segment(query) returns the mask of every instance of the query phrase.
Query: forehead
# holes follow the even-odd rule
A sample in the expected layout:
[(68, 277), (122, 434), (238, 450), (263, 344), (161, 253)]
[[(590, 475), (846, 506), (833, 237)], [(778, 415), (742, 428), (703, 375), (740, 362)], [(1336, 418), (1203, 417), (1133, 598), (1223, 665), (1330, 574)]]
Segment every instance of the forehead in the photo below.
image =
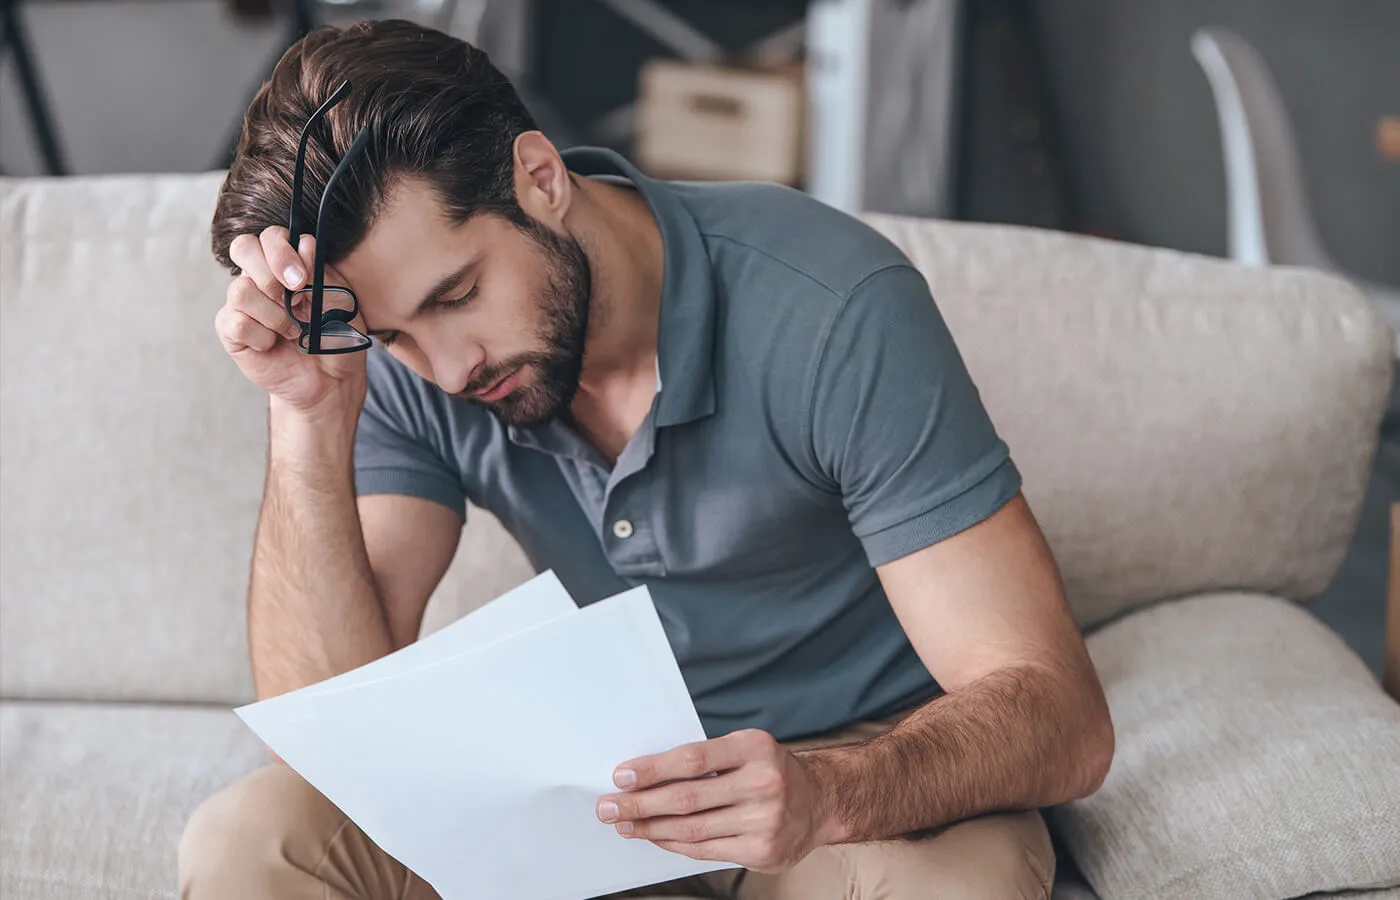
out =
[(407, 178), (396, 181), (386, 194), (364, 239), (335, 267), (355, 291), (363, 307), (377, 319), (386, 316), (407, 315), (440, 280), (469, 262), (480, 261), (501, 238), (493, 216), (479, 215), (459, 225), (448, 218), (435, 190), (420, 179)]
[(400, 268), (408, 261), (434, 257), (450, 251), (459, 251), (465, 234), (477, 223), (470, 221), (459, 227), (448, 219), (437, 194), (429, 185), (419, 179), (406, 178), (393, 181), (377, 211), (364, 238), (346, 258), (340, 266), (352, 280), (351, 270), (387, 267)]
[(472, 258), (480, 258), (491, 252), (509, 251), (513, 238), (520, 237), (516, 228), (503, 217), (486, 213), (474, 215), (460, 225), (449, 218), (435, 189), (421, 179), (407, 177), (394, 181), (387, 191), (364, 238), (336, 267), (358, 293), (362, 291), (377, 293), (374, 286), (388, 278), (401, 280), (431, 274), (453, 260), (459, 266)]

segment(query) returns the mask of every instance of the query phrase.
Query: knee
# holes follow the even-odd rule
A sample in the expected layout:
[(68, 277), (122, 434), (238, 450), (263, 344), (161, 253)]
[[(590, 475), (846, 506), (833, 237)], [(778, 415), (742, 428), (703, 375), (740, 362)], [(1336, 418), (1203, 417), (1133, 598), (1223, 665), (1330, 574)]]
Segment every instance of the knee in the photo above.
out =
[(955, 840), (948, 853), (966, 860), (966, 867), (951, 866), (951, 876), (966, 889), (966, 893), (949, 892), (948, 896), (984, 897), (989, 898), (1014, 897), (1029, 900), (1048, 900), (1054, 876), (1055, 858), (1048, 831), (1040, 814), (1033, 812), (990, 815), (959, 823), (949, 830)]
[(1015, 898), (1023, 900), (1048, 900), (1054, 875), (1055, 862), (1049, 834), (1038, 812), (986, 816), (960, 822), (912, 843), (881, 843), (875, 853), (857, 861), (857, 866), (868, 870), (856, 873), (855, 882), (870, 889), (854, 896), (876, 900), (921, 900), (926, 897), (954, 897), (972, 900)]
[(315, 832), (334, 827), (343, 816), (321, 795), (286, 765), (273, 765), (255, 771), (205, 800), (191, 816), (180, 840), (178, 854), (180, 892), (183, 898), (214, 896), (255, 896), (256, 888), (277, 880), (279, 870), (297, 865), (296, 845), (314, 842)]

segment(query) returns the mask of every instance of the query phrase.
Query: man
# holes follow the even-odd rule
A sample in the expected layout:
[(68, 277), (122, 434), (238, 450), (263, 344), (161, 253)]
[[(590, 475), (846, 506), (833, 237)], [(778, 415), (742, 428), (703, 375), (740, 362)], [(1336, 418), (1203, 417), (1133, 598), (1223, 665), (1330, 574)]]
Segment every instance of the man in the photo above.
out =
[[(1105, 701), (1005, 444), (997, 437), (923, 280), (896, 248), (860, 223), (789, 189), (759, 185), (680, 185), (651, 180), (609, 151), (558, 151), (532, 124), (514, 91), (477, 49), (404, 22), (318, 30), (290, 50), (253, 103), (213, 221), (213, 250), (236, 273), (216, 322), (224, 347), (245, 374), (270, 394), (270, 453), (249, 594), (249, 634), (259, 697), (295, 690), (380, 657), (416, 639), (426, 601), (454, 555), (468, 500), (500, 517), (538, 568), (552, 568), (580, 603), (648, 584), (710, 741), (618, 764), (615, 793), (599, 798), (596, 814), (626, 838), (745, 867), (646, 891), (758, 900), (1046, 897), (1055, 862), (1038, 808), (1091, 794), (1107, 774), (1114, 739)], [(286, 767), (271, 765), (219, 793), (195, 813), (180, 847), (183, 897), (422, 898), (433, 894)], [(363, 326), (382, 346), (348, 355), (304, 355), (282, 296), (307, 284), (318, 240), (330, 283), (354, 290)], [(316, 109), (346, 80), (351, 94), (311, 130), (301, 217), (308, 223), (331, 171), (366, 126), (371, 142), (326, 198), (319, 234), (292, 247), (286, 230), (298, 136)]]

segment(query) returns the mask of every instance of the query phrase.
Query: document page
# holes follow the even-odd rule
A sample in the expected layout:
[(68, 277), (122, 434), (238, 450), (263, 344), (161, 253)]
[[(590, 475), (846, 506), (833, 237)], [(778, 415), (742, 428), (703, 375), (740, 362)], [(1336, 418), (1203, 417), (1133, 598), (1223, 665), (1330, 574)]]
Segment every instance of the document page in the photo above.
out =
[(643, 586), (571, 613), (547, 604), (540, 617), (507, 615), (508, 625), (525, 623), (525, 630), (484, 643), (443, 641), (445, 656), (418, 655), (411, 666), (379, 667), (370, 678), (345, 678), (331, 691), (319, 685), (284, 696), (304, 695), (296, 702), (270, 700), (237, 709), (239, 716), (274, 751), (360, 826), (378, 845), (431, 884), (447, 900), (578, 900), (732, 866), (691, 860), (642, 840), (624, 839), (594, 815), (598, 796), (615, 791), (611, 773), (620, 762), (706, 738), (648, 591)]

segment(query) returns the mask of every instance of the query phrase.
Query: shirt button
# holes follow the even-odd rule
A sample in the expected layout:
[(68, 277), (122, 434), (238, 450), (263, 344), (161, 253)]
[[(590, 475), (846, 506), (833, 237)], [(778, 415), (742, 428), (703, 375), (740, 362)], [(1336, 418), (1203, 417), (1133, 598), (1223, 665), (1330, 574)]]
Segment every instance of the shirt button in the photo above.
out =
[(628, 519), (620, 519), (614, 522), (612, 529), (613, 533), (617, 538), (625, 540), (633, 534), (634, 530), (633, 524)]

